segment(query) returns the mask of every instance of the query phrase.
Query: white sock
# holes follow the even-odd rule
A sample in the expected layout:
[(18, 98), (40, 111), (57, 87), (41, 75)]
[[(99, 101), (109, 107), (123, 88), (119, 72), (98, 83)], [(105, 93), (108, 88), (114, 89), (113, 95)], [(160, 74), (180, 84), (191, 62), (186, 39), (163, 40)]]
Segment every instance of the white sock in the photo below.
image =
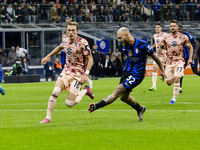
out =
[(49, 118), (47, 119), (51, 120), (51, 116), (49, 115), (47, 115), (46, 118)]
[(173, 97), (171, 100), (176, 101), (176, 98)]

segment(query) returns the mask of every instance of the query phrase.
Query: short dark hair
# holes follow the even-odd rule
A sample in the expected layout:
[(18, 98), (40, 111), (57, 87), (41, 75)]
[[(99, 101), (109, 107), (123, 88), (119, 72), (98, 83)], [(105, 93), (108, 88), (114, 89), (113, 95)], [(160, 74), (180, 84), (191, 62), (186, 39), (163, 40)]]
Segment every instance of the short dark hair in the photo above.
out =
[(173, 23), (177, 23), (175, 24), (179, 25), (177, 20), (172, 20), (171, 19), (170, 24)]
[(162, 27), (161, 22), (159, 21), (155, 24), (158, 25), (161, 27)]
[(182, 24), (181, 26), (180, 24), (179, 27), (183, 28)]

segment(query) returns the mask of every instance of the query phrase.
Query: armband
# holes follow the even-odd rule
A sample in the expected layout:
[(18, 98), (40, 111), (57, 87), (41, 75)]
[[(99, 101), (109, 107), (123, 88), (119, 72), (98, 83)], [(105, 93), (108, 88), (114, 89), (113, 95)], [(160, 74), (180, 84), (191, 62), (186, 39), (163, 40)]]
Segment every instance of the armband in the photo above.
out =
[(85, 74), (89, 75), (89, 71), (87, 70), (86, 69)]

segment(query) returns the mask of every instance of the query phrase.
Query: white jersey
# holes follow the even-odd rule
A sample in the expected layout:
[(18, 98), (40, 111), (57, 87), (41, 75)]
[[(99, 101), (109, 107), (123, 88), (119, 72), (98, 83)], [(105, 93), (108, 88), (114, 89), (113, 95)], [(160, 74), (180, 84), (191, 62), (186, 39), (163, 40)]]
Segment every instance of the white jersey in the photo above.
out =
[[(156, 49), (156, 55), (159, 48), (159, 44), (162, 39), (168, 34), (164, 32), (159, 33), (161, 34), (155, 34), (153, 35), (155, 43)], [(166, 55), (166, 51), (167, 50), (163, 49), (161, 54), (160, 57), (162, 57)]]

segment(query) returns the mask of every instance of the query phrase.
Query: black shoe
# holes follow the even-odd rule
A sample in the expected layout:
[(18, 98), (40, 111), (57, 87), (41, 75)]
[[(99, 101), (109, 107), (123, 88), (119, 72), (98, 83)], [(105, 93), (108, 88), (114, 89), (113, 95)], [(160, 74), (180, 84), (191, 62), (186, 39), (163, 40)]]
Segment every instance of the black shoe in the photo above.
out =
[(88, 108), (89, 113), (90, 113), (96, 110), (96, 105), (93, 103), (92, 102), (89, 106), (89, 110)]
[(143, 115), (146, 109), (146, 107), (145, 106), (141, 106), (142, 108), (138, 113), (137, 111), (138, 115), (138, 120), (139, 122), (143, 120)]

